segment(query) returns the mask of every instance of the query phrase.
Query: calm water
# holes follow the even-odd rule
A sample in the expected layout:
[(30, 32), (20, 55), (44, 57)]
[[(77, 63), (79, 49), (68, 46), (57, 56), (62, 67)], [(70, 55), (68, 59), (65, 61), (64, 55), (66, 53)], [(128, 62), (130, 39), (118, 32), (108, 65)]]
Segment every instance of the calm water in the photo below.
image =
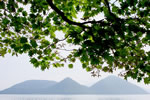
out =
[(0, 100), (150, 100), (150, 95), (0, 95)]

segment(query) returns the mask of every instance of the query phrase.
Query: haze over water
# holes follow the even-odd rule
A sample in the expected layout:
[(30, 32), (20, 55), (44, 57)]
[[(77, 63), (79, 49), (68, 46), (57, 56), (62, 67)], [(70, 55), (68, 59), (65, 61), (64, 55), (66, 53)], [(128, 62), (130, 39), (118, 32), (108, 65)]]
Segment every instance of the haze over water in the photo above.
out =
[(150, 96), (150, 95), (0, 95), (0, 100), (149, 100)]

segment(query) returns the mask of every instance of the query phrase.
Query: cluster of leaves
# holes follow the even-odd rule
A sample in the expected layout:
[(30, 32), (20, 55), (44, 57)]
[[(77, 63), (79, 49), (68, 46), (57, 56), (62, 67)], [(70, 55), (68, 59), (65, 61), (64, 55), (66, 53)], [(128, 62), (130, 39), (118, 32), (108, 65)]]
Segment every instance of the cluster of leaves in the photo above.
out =
[[(94, 71), (96, 70), (101, 71), (108, 72), (112, 72), (117, 69), (122, 69), (126, 71), (120, 74), (126, 78), (131, 77), (140, 81), (143, 79), (146, 84), (150, 83), (150, 50), (144, 50), (144, 46), (150, 46), (150, 4), (149, 0), (83, 0), (2, 0), (0, 2), (0, 55), (3, 56), (7, 53), (11, 53), (12, 55), (16, 55), (20, 54), (27, 53), (31, 59), (30, 61), (35, 67), (39, 67), (43, 70), (51, 66), (56, 67), (62, 67), (67, 62), (69, 62), (68, 67), (73, 69), (73, 64), (78, 58), (81, 62), (83, 67), (88, 71), (92, 71), (94, 77), (98, 73)], [(59, 46), (58, 44), (64, 41), (69, 44), (80, 47), (68, 52), (68, 55), (65, 57), (60, 55), (59, 51), (63, 49), (67, 51), (64, 47), (64, 45)], [(80, 13), (83, 13), (83, 17), (81, 22), (76, 21)], [(104, 15), (104, 18), (100, 20), (94, 19), (94, 16)], [(64, 39), (60, 39), (55, 35), (58, 30), (60, 35), (64, 36)]]

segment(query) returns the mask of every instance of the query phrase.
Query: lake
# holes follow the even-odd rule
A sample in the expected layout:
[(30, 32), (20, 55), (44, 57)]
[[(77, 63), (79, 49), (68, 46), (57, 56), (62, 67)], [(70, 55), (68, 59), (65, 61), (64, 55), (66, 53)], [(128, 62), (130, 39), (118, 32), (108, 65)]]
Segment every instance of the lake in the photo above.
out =
[(0, 100), (150, 100), (150, 95), (0, 95)]

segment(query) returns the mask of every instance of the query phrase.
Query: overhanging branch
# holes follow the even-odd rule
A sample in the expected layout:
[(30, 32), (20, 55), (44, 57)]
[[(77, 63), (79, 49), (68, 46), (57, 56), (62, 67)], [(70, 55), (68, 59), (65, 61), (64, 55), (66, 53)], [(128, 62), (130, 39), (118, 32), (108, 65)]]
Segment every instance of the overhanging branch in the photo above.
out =
[(87, 21), (80, 24), (90, 24), (88, 23), (92, 24), (99, 23), (103, 23), (104, 21), (104, 19), (102, 19), (98, 21)]
[(110, 14), (112, 14), (109, 4), (108, 0), (103, 0), (105, 1), (105, 5), (106, 5)]
[[(84, 25), (87, 24), (93, 24), (97, 23), (104, 24), (104, 19), (97, 21), (88, 21), (80, 23), (78, 22), (72, 21), (66, 17), (64, 13), (60, 10), (53, 4), (53, 0), (47, 0), (47, 1), (49, 5), (55, 12), (61, 16), (63, 20), (72, 25), (80, 26), (81, 27), (85, 29), (86, 28), (90, 29), (89, 28), (91, 27)], [(114, 16), (114, 15), (111, 11), (111, 10), (108, 0), (104, 0), (105, 2), (106, 7), (107, 7), (110, 14), (110, 15)], [(106, 24), (106, 23), (105, 22), (105, 24)], [(108, 25), (109, 25), (109, 24), (108, 23)]]
[(87, 24), (92, 23), (90, 24), (97, 23), (103, 23), (104, 19), (97, 21), (88, 21), (80, 23), (69, 20), (62, 11), (61, 11), (53, 4), (52, 0), (47, 0), (48, 3), (51, 8), (61, 16), (63, 20), (70, 24), (79, 26), (83, 28), (91, 28), (87, 26), (84, 25)]
[(68, 19), (63, 12), (58, 9), (53, 3), (52, 0), (47, 0), (48, 3), (51, 8), (61, 16), (63, 20), (70, 24), (79, 26), (83, 28), (88, 28), (90, 27), (86, 26), (82, 23), (75, 22)]

